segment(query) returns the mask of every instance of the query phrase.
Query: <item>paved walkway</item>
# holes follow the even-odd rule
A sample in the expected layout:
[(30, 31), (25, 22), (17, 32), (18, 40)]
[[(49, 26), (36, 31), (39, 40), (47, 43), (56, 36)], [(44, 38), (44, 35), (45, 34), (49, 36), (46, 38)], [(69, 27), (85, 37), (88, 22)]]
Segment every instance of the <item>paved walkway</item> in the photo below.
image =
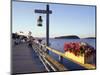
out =
[(34, 51), (34, 50), (27, 46), (29, 45), (27, 43), (23, 43), (18, 45), (14, 45), (12, 42), (12, 65), (11, 63), (12, 67), (12, 73), (27, 73), (42, 72), (46, 72), (46, 70), (42, 63), (37, 55)]

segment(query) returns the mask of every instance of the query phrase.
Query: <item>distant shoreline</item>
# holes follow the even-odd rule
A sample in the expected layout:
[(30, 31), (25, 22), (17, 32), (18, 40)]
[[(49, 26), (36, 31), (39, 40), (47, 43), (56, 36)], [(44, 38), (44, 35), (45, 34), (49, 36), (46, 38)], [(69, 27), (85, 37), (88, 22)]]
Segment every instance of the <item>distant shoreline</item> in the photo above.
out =
[(79, 39), (81, 38), (75, 35), (70, 35), (68, 36), (63, 36), (55, 37), (55, 39)]
[(90, 37), (80, 38), (79, 36), (75, 35), (67, 35), (69, 36), (64, 36), (54, 37), (54, 39), (96, 39), (96, 37)]

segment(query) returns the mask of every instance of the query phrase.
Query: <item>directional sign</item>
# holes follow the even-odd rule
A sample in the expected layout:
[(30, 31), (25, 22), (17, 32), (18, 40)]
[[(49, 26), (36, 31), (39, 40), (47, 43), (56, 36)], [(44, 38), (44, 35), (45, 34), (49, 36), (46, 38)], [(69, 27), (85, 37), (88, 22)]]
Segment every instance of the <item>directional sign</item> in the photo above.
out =
[(41, 10), (37, 9), (36, 8), (35, 13), (41, 13), (46, 14), (47, 13), (52, 14), (52, 11), (51, 10), (47, 11), (48, 10)]

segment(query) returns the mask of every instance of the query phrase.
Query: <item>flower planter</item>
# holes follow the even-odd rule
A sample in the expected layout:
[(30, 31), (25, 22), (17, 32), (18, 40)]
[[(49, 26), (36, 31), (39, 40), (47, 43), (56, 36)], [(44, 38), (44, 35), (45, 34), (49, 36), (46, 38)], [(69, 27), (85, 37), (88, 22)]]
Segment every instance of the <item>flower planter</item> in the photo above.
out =
[(66, 57), (71, 59), (77, 62), (84, 64), (96, 64), (95, 60), (96, 62), (96, 54), (95, 56), (96, 52), (95, 49), (91, 46), (86, 43), (82, 42), (78, 43), (80, 42), (71, 42), (69, 43), (65, 43), (64, 46), (65, 53)]

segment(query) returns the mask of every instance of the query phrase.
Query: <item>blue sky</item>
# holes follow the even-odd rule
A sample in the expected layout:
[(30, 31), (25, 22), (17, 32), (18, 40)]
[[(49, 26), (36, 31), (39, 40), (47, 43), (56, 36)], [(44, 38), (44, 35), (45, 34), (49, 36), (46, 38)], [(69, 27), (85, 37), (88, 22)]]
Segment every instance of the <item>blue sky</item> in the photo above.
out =
[[(50, 9), (54, 13), (50, 14), (50, 37), (60, 36), (69, 35), (78, 35), (80, 37), (88, 37), (95, 36), (95, 6), (87, 6), (73, 5), (55, 4), (48, 4), (50, 5)], [(33, 3), (27, 2), (19, 2), (13, 1), (12, 4), (12, 32), (17, 32), (22, 31), (26, 33), (28, 33), (28, 31), (31, 31), (33, 36), (38, 37), (45, 37), (46, 33), (46, 15), (44, 14), (38, 14), (34, 13), (34, 10), (37, 9), (44, 9), (45, 11), (46, 7), (46, 4), (44, 3), (37, 3), (31, 2)], [(42, 16), (43, 20), (43, 25), (42, 27), (38, 27), (37, 24), (37, 20), (40, 15)]]

